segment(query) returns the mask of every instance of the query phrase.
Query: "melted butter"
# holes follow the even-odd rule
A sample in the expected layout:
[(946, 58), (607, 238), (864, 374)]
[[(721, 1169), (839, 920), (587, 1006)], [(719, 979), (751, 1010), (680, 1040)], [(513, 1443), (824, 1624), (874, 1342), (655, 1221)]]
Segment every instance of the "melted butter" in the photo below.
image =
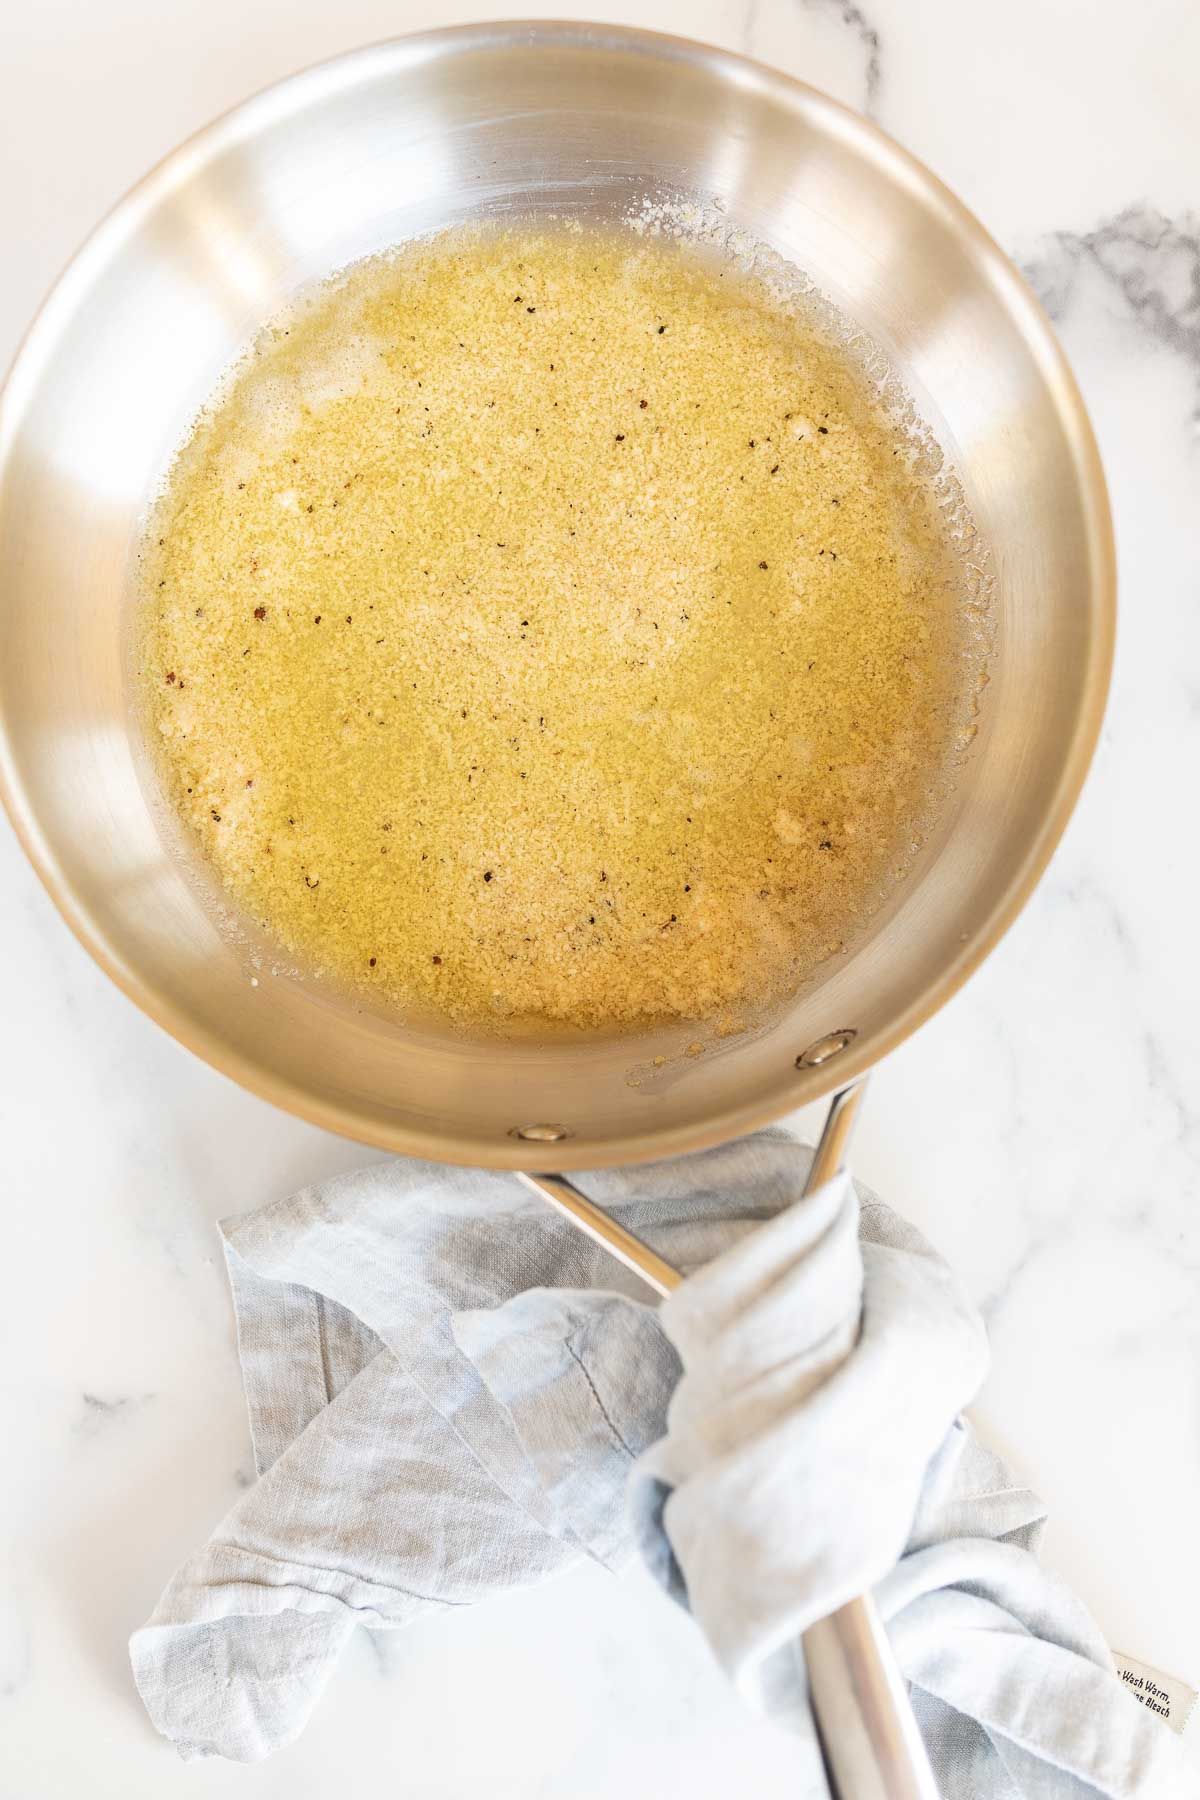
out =
[(957, 564), (904, 436), (883, 416), (859, 367), (804, 310), (733, 267), (654, 239), (547, 231), (451, 235), (358, 266), (265, 335), (180, 454), (146, 539), (138, 645), (139, 676), (166, 789), (232, 898), (301, 964), (403, 1009), (427, 1009), (466, 1026), (517, 1018), (616, 1026), (735, 1015), (781, 998), (851, 940), (908, 866), (945, 793), (980, 664), (963, 622)]

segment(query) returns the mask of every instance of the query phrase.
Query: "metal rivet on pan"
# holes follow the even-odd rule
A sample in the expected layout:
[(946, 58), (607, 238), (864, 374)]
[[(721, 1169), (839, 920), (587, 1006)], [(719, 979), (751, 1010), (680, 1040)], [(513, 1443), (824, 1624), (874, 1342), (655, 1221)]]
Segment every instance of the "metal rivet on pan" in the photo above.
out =
[(562, 1141), (572, 1135), (571, 1131), (564, 1126), (556, 1124), (532, 1124), (515, 1128), (510, 1129), (509, 1135), (523, 1141), (541, 1143), (550, 1143)]
[(857, 1036), (857, 1030), (853, 1028), (845, 1028), (827, 1034), (815, 1042), (796, 1058), (795, 1065), (798, 1069), (819, 1067), (844, 1051)]

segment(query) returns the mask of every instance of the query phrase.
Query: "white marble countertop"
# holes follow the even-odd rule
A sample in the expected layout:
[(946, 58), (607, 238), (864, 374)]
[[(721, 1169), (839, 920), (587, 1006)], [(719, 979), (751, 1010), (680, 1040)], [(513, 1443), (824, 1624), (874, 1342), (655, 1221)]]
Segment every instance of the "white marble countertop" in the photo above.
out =
[[(1113, 1644), (1200, 1686), (1200, 1055), (1195, 772), (1200, 763), (1200, 235), (1199, 12), (1190, 0), (1078, 6), (1077, 1), (845, 0), (591, 0), (583, 11), (706, 38), (774, 62), (868, 111), (948, 180), (1035, 279), (1082, 381), (1111, 478), (1120, 552), (1123, 606), (1115, 688), (1095, 770), (1066, 840), (1031, 905), (980, 975), (877, 1074), (857, 1148), (860, 1175), (916, 1220), (967, 1276), (991, 1323), (995, 1367), (976, 1418), (1052, 1506), (1049, 1556), (1086, 1598)], [(4, 1155), (0, 1529), (0, 1795), (5, 1800), (152, 1800), (179, 1793), (316, 1800), (346, 1783), (429, 1797), (475, 1793), (568, 1800), (615, 1794), (792, 1794), (788, 1744), (740, 1712), (684, 1621), (642, 1583), (588, 1572), (494, 1606), (355, 1645), (302, 1742), (255, 1770), (178, 1763), (141, 1714), (124, 1648), (177, 1561), (204, 1537), (250, 1475), (249, 1448), (214, 1222), (369, 1154), (272, 1111), (175, 1046), (109, 985), (60, 923), (6, 829), (0, 828), (5, 1016), (0, 1068)], [(48, 0), (0, 18), (0, 358), (6, 359), (45, 287), (104, 208), (171, 144), (240, 97), (296, 67), (378, 37), (505, 6), (248, 0)]]

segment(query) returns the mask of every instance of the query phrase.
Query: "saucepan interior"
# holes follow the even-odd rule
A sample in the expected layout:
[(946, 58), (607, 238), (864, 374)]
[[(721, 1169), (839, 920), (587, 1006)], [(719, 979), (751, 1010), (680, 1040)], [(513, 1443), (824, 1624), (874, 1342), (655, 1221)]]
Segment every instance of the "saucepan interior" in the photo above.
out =
[[(1112, 549), (1102, 474), (1078, 394), (1036, 303), (976, 222), (929, 174), (862, 120), (784, 76), (704, 47), (613, 27), (488, 25), (414, 37), (351, 55), (281, 84), (225, 117), (164, 162), (97, 231), (51, 296), (13, 369), (0, 418), (0, 573), (4, 626), (0, 684), (0, 767), (10, 812), (48, 888), (83, 942), (140, 1006), (197, 1052), (272, 1100), (344, 1133), (403, 1151), (486, 1165), (579, 1167), (659, 1155), (717, 1140), (805, 1102), (875, 1060), (941, 1003), (995, 941), (1029, 892), (1067, 819), (1098, 732), (1112, 644)], [(123, 655), (133, 546), (147, 500), (193, 416), (256, 328), (306, 285), (363, 255), (465, 218), (552, 213), (594, 225), (622, 218), (648, 195), (712, 206), (799, 267), (885, 350), (944, 445), (986, 544), (996, 636), (978, 734), (936, 836), (854, 953), (830, 963), (771, 1025), (679, 1054), (688, 1033), (466, 1039), (408, 1025), (287, 975), (250, 982), (246, 958), (169, 845), (140, 768)], [(569, 1133), (535, 1151), (512, 1133), (533, 1125)], [(803, 1054), (832, 1033), (824, 1061)]]

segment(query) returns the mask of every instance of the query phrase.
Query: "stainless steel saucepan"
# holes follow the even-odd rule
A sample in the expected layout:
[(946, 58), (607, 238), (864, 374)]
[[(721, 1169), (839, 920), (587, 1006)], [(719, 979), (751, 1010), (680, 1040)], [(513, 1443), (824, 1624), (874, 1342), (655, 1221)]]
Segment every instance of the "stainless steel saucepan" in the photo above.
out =
[[(286, 81), (231, 112), (167, 158), (109, 216), (67, 270), (29, 333), (0, 404), (0, 780), (12, 818), (41, 877), (78, 937), (128, 994), (182, 1042), (261, 1095), (331, 1129), (402, 1153), (517, 1170), (536, 1158), (560, 1171), (668, 1155), (736, 1135), (851, 1081), (935, 1011), (993, 946), (1037, 882), (1075, 800), (1098, 734), (1113, 647), (1114, 559), (1103, 475), (1077, 388), (1035, 299), (980, 225), (932, 175), (863, 119), (782, 74), (698, 44), (602, 25), (488, 24), (422, 35), (357, 52)], [(770, 1027), (681, 1056), (681, 1033), (471, 1039), (405, 1024), (287, 975), (258, 977), (169, 847), (141, 776), (123, 653), (133, 552), (147, 499), (200, 406), (259, 326), (303, 286), (360, 257), (456, 220), (550, 212), (593, 225), (620, 218), (644, 196), (701, 200), (797, 265), (889, 356), (956, 470), (988, 551), (997, 639), (977, 737), (937, 833), (856, 949), (829, 964)]]
[[(37, 869), (74, 930), (121, 987), (177, 1038), (258, 1093), (331, 1129), (397, 1151), (501, 1168), (529, 1164), (520, 1134), (541, 1127), (559, 1169), (652, 1158), (726, 1139), (814, 1099), (868, 1067), (936, 1010), (997, 940), (1033, 887), (1068, 817), (1099, 731), (1113, 634), (1113, 553), (1102, 471), (1077, 389), (1036, 301), (976, 221), (930, 174), (860, 117), (780, 74), (707, 47), (612, 27), (505, 23), (429, 33), (358, 52), (290, 79), (239, 107), (175, 152), (119, 205), (72, 263), (32, 327), (0, 409), (0, 776), (9, 809)], [(956, 468), (991, 556), (997, 640), (978, 736), (938, 835), (855, 953), (831, 963), (770, 1029), (680, 1059), (680, 1031), (614, 1039), (478, 1041), (414, 1031), (296, 980), (265, 977), (251, 987), (246, 962), (168, 850), (138, 773), (121, 644), (133, 545), (147, 498), (196, 412), (252, 333), (305, 283), (418, 232), (484, 214), (553, 212), (603, 222), (660, 193), (708, 201), (802, 269), (888, 352)]]

